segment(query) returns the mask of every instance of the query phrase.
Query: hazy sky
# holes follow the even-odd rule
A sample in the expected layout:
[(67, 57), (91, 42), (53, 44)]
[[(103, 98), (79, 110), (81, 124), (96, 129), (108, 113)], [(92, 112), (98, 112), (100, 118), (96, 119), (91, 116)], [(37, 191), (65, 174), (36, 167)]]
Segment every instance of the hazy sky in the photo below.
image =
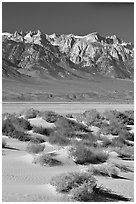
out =
[(134, 34), (134, 3), (109, 3), (75, 2), (64, 2), (39, 2), (3, 2), (2, 5), (2, 27), (3, 32), (24, 31), (32, 30), (33, 31), (38, 29), (45, 33), (50, 34), (54, 33), (63, 34), (67, 34), (72, 33), (78, 35), (84, 35), (93, 32), (97, 31), (103, 36), (115, 34), (125, 41), (129, 42), (129, 41), (133, 42)]

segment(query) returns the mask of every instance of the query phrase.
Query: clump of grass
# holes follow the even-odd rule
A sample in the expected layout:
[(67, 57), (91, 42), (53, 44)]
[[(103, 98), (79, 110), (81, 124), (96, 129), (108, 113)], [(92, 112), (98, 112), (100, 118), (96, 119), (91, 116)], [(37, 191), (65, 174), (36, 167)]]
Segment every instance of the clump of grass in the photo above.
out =
[(92, 174), (93, 173), (80, 171), (79, 172), (75, 172), (65, 173), (58, 176), (52, 178), (50, 182), (52, 184), (51, 185), (55, 186), (56, 190), (57, 191), (61, 193), (69, 193), (68, 196), (68, 201), (91, 202), (97, 202), (116, 201), (129, 201), (130, 199), (124, 197), (116, 194), (112, 192), (108, 189), (105, 189), (101, 187), (98, 187), (97, 184), (96, 180)]
[(113, 121), (111, 120), (117, 121), (121, 124), (130, 125), (134, 125), (134, 112), (133, 110), (122, 112), (114, 110), (109, 110), (105, 111), (102, 115), (106, 120)]
[(125, 131), (126, 131), (126, 126), (124, 124), (118, 123), (120, 122), (116, 119), (112, 120), (111, 120), (108, 125), (107, 123), (106, 125), (101, 127), (101, 133), (105, 134), (106, 135), (110, 134), (115, 135), (119, 135), (120, 132)]
[(119, 134), (119, 138), (123, 138), (125, 140), (134, 141), (134, 134), (129, 132), (130, 131), (121, 131)]
[(99, 113), (96, 109), (93, 109), (85, 111), (83, 114), (80, 114), (76, 115), (76, 118), (78, 122), (84, 122), (88, 125), (90, 126), (91, 125), (100, 126), (102, 122), (101, 117)]
[(96, 181), (94, 177), (90, 173), (86, 172), (72, 172), (68, 173), (64, 173), (58, 176), (52, 178), (50, 182), (51, 184), (51, 185), (55, 186), (55, 187), (57, 191), (62, 193), (67, 192), (68, 192), (72, 189), (83, 184), (84, 182), (88, 182), (88, 183), (92, 188), (96, 185)]
[(129, 166), (119, 163), (115, 163), (114, 161), (113, 165), (118, 168), (121, 172), (133, 172), (133, 171)]
[(134, 147), (130, 146), (124, 145), (124, 147), (120, 148), (115, 148), (115, 150), (119, 155), (119, 157), (125, 160), (134, 160)]
[(38, 126), (33, 126), (33, 130), (36, 134), (37, 133), (48, 136), (54, 131), (53, 128), (45, 128), (41, 126), (40, 127)]
[(17, 139), (21, 141), (26, 141), (24, 142), (30, 141), (32, 137), (26, 133), (21, 131), (17, 131), (15, 130), (11, 136), (10, 134), (11, 137)]
[(2, 116), (2, 120), (11, 119), (12, 118), (14, 118), (18, 115), (15, 113), (12, 114), (8, 113), (3, 113)]
[(77, 122), (64, 117), (59, 117), (59, 118), (55, 123), (56, 127), (60, 128), (60, 127), (66, 130), (67, 131), (71, 132), (78, 131), (91, 132), (86, 126), (82, 124)]
[(60, 115), (52, 111), (43, 111), (45, 112), (41, 112), (37, 115), (43, 118), (42, 119), (46, 120), (47, 122), (52, 123), (56, 122), (60, 116)]
[(39, 113), (39, 111), (32, 108), (28, 109), (22, 112), (21, 115), (24, 115), (26, 119), (36, 118)]
[(88, 181), (81, 184), (81, 185), (72, 189), (70, 193), (70, 197), (71, 201), (87, 202), (92, 201), (94, 196), (94, 187), (95, 187), (94, 185), (90, 185), (90, 184)]
[(42, 165), (43, 166), (51, 166), (49, 167), (55, 166), (62, 165), (62, 162), (52, 157), (52, 155), (48, 154), (44, 154), (46, 153), (42, 154), (38, 155), (40, 156), (35, 157), (33, 163)]
[(11, 123), (10, 119), (5, 119), (7, 120), (3, 120), (2, 123), (2, 133), (6, 135), (10, 135), (15, 129), (14, 125)]
[(2, 133), (10, 136), (15, 130), (18, 131), (22, 132), (26, 130), (30, 130), (32, 129), (30, 123), (26, 120), (22, 118), (12, 117), (14, 118), (7, 119), (2, 121)]
[(19, 140), (22, 141), (29, 141), (33, 138), (25, 132), (28, 130), (31, 130), (32, 128), (29, 122), (30, 121), (28, 121), (23, 118), (11, 117), (13, 118), (9, 118), (2, 121), (2, 132), (3, 134)]
[(64, 131), (60, 129), (60, 130), (55, 131), (51, 133), (50, 138), (49, 136), (48, 141), (52, 144), (56, 144), (61, 146), (65, 146), (69, 144), (70, 142), (69, 137), (68, 139), (68, 135), (69, 133)]
[(128, 117), (127, 124), (128, 125), (134, 125), (134, 110), (127, 110), (129, 111), (125, 111), (124, 114)]
[(27, 145), (26, 151), (29, 153), (33, 154), (37, 154), (44, 151), (45, 147), (45, 144), (42, 144), (31, 142)]
[(118, 177), (119, 173), (119, 170), (114, 164), (106, 163), (107, 164), (95, 165), (87, 169), (87, 171), (94, 173), (92, 174), (95, 175), (110, 177), (114, 177), (112, 178)]
[(109, 157), (108, 153), (107, 153), (100, 148), (88, 147), (87, 146), (82, 144), (83, 143), (79, 143), (78, 147), (77, 145), (71, 149), (71, 154), (74, 159), (75, 162), (79, 164), (86, 164), (90, 163), (94, 164), (101, 163), (105, 162), (108, 158)]

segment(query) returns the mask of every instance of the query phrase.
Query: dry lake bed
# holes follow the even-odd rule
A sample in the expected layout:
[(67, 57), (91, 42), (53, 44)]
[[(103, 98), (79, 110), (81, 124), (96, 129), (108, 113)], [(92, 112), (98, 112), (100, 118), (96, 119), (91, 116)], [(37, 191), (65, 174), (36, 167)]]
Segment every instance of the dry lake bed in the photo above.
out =
[(29, 108), (32, 108), (44, 111), (45, 110), (49, 111), (50, 110), (54, 111), (61, 114), (76, 113), (81, 113), (87, 110), (92, 109), (96, 109), (101, 112), (107, 110), (113, 110), (115, 109), (121, 111), (129, 110), (133, 110), (134, 108), (134, 104), (123, 104), (105, 103), (100, 103), (94, 102), (90, 103), (86, 102), (79, 103), (81, 102), (51, 102), (41, 103), (25, 102), (21, 103), (7, 102), (3, 102), (2, 105), (2, 113), (7, 113), (5, 112), (12, 113), (16, 112), (16, 113)]

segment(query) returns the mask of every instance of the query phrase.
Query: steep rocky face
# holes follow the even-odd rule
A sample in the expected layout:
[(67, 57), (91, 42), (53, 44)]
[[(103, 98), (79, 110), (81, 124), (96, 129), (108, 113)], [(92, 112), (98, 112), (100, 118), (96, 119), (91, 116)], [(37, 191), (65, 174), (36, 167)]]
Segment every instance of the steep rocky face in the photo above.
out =
[(72, 34), (66, 35), (59, 35), (53, 34), (51, 35), (43, 34), (39, 31), (34, 32), (15, 32), (14, 34), (4, 33), (3, 36), (3, 59), (11, 63), (18, 68), (25, 69), (41, 69), (46, 73), (50, 74), (55, 77), (66, 78), (78, 74), (73, 74), (72, 70), (75, 69), (75, 70), (85, 72), (83, 73), (99, 74), (110, 77), (123, 78), (133, 78), (133, 52), (134, 52), (132, 43), (126, 43), (121, 40), (114, 35), (109, 37), (103, 37), (96, 33), (92, 33), (88, 35), (84, 36), (76, 36)]
[(50, 36), (48, 37), (49, 41), (54, 45), (60, 46), (59, 47), (60, 51), (66, 53), (70, 60), (74, 63), (80, 65), (85, 68), (95, 66), (98, 71), (102, 74), (109, 75), (117, 77), (117, 72), (120, 72), (119, 77), (121, 77), (121, 70), (122, 72), (122, 76), (123, 78), (131, 76), (132, 73), (130, 67), (125, 65), (131, 61), (132, 63), (133, 57), (133, 45), (130, 43), (125, 43), (121, 40), (116, 37), (115, 35), (110, 37), (105, 37), (107, 38), (102, 37), (97, 33), (93, 33), (86, 36), (81, 37), (81, 36), (68, 35), (54, 36), (56, 35)]

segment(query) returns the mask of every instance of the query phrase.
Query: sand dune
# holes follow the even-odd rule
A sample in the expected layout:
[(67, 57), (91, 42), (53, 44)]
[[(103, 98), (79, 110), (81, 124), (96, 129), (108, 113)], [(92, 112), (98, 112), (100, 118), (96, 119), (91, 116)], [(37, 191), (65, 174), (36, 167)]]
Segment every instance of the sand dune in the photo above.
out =
[(45, 128), (54, 128), (55, 126), (55, 124), (53, 123), (49, 123), (45, 120), (39, 117), (39, 118), (28, 119), (28, 120), (32, 126), (41, 126)]
[[(22, 146), (20, 143), (22, 142), (16, 140), (16, 146), (15, 144), (15, 140), (10, 138), (8, 141), (9, 146), (15, 147), (15, 146), (19, 147), (20, 144), (20, 150), (6, 149), (4, 149), (5, 155), (3, 156), (2, 165), (3, 166), (2, 171), (2, 182), (3, 198), (3, 202), (15, 202), (20, 201), (27, 202), (34, 201), (38, 202), (43, 201), (61, 201), (62, 195), (58, 195), (49, 184), (50, 179), (54, 176), (61, 173), (66, 172), (73, 171), (78, 169), (74, 163), (71, 163), (71, 165), (67, 165), (54, 167), (43, 167), (39, 165), (36, 165), (32, 163), (32, 156), (28, 154), (24, 151), (24, 142)], [(50, 150), (48, 146), (48, 151), (52, 151), (52, 147)], [(65, 161), (65, 157), (63, 154), (63, 158)], [(27, 143), (25, 143), (26, 147)]]
[[(69, 157), (67, 152), (67, 148), (62, 148), (55, 146), (49, 145), (49, 143), (45, 142), (46, 147), (45, 150), (46, 153), (53, 152), (57, 154), (56, 159), (60, 160), (63, 164), (62, 166), (48, 167), (37, 165), (32, 163), (33, 159), (33, 156), (25, 151), (26, 147), (28, 143), (19, 141), (14, 139), (8, 138), (8, 144), (9, 146), (5, 149), (3, 149), (4, 153), (2, 160), (2, 193), (3, 199), (2, 197), (3, 202), (43, 202), (65, 201), (65, 196), (57, 193), (53, 187), (49, 184), (52, 177), (59, 174), (66, 172), (77, 171), (81, 170), (81, 166), (74, 163)], [(129, 198), (133, 200), (134, 186), (133, 172), (128, 173), (123, 173), (122, 176), (127, 179), (115, 179), (102, 177), (98, 176), (97, 178), (98, 184), (111, 189), (115, 192)], [(126, 164), (133, 167), (134, 163), (132, 162), (122, 161)], [(117, 158), (112, 158), (112, 162), (117, 161)]]

